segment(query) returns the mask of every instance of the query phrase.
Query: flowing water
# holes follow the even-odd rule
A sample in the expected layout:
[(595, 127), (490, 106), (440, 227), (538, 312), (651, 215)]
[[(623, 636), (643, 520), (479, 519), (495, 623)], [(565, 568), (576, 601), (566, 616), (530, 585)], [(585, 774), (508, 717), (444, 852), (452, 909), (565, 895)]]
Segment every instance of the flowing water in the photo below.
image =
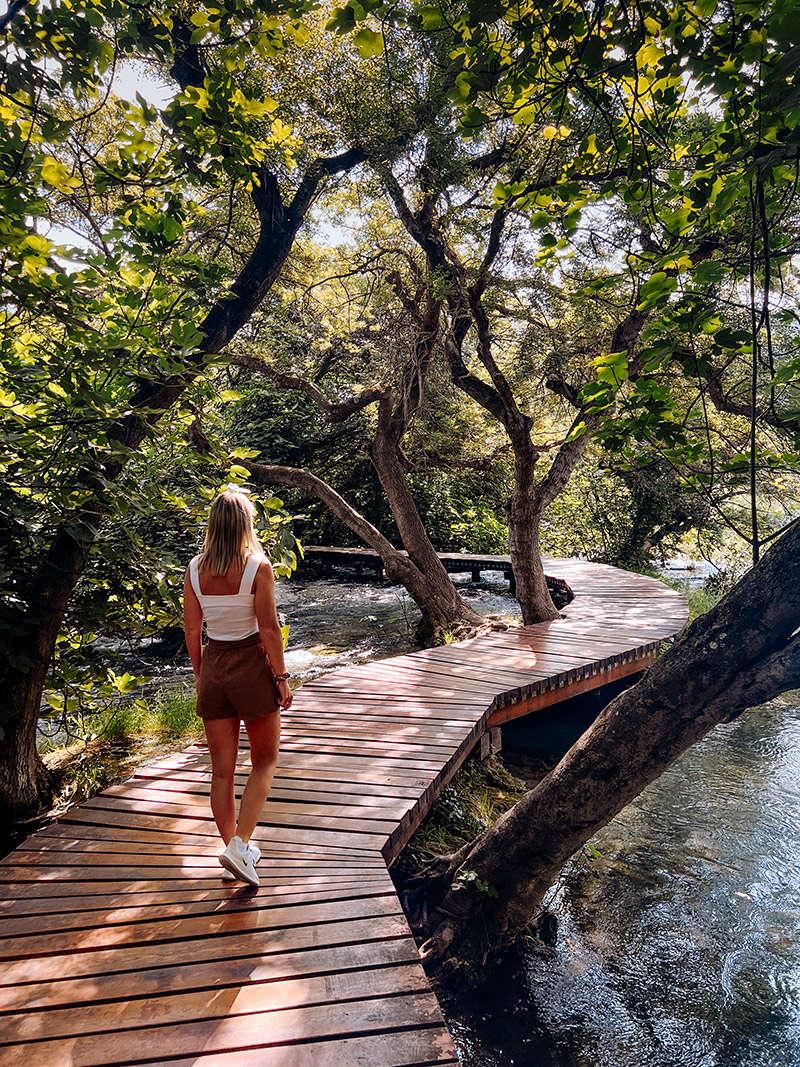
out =
[(770, 704), (718, 729), (685, 754), (591, 842), (602, 857), (578, 857), (569, 864), (549, 903), (559, 920), (558, 943), (549, 957), (525, 951), (502, 968), (476, 1002), (463, 1005), (449, 1017), (466, 1067), (798, 1067), (800, 1055), (800, 708), (787, 701)]

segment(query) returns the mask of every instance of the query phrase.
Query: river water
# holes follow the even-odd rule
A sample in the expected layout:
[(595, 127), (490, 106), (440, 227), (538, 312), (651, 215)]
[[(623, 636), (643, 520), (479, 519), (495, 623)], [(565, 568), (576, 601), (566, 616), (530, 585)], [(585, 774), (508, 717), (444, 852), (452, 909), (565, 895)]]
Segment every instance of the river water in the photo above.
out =
[(550, 904), (559, 921), (559, 937), (552, 954), (527, 953), (502, 967), (479, 998), (452, 1011), (449, 1020), (457, 1038), (464, 1067), (553, 1066), (564, 1067), (798, 1067), (800, 1057), (800, 708), (786, 699), (749, 712), (737, 722), (721, 727), (684, 755), (590, 843), (602, 856), (575, 857), (552, 893)]
[[(503, 965), (477, 998), (446, 1009), (464, 1067), (799, 1067), (800, 1056), (800, 707), (789, 698), (758, 709), (717, 730), (688, 752), (590, 843), (601, 855), (574, 858), (548, 901), (560, 924), (557, 946), (544, 956), (528, 950)], [(305, 680), (344, 665), (412, 651), (416, 611), (403, 591), (385, 584), (299, 579), (279, 583), (277, 601), (291, 627), (287, 668)], [(493, 583), (461, 588), (482, 613), (513, 616), (518, 610), (499, 574)], [(525, 774), (526, 756), (509, 754), (515, 773)]]

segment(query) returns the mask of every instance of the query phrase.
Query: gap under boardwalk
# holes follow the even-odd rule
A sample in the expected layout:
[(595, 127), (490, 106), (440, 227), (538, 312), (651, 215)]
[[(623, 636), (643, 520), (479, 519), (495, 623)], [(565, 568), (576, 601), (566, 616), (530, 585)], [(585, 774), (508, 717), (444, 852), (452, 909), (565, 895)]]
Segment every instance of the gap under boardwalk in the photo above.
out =
[[(338, 671), (297, 690), (294, 707), (283, 716), (281, 752), (274, 787), (255, 838), (262, 849), (259, 889), (221, 881), (216, 831), (207, 800), (210, 759), (200, 744), (146, 767), (40, 830), (0, 863), (0, 1062), (5, 1067), (118, 1067), (137, 1064), (193, 1067), (416, 1067), (457, 1064), (456, 1054), (387, 871), (451, 776), (490, 727), (648, 667), (661, 644), (683, 630), (688, 614), (685, 599), (656, 580), (576, 560), (548, 560), (547, 573), (567, 583), (576, 595), (558, 620)], [(243, 743), (236, 789), (241, 790), (247, 773), (247, 746)]]

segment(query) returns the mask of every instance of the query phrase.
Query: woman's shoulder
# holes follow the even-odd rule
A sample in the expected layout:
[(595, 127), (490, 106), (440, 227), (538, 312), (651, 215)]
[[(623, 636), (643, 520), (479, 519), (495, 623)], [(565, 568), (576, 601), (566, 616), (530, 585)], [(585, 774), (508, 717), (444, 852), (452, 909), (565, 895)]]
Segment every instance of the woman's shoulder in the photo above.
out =
[(257, 577), (268, 576), (274, 577), (272, 564), (268, 557), (262, 553), (254, 553), (249, 557), (254, 563), (257, 561), (256, 573)]

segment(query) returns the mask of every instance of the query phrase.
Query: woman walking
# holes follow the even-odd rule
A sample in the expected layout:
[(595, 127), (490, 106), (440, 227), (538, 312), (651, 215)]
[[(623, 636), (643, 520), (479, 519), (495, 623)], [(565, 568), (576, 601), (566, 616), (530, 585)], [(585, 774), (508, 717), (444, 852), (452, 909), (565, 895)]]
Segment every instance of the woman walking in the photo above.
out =
[[(203, 551), (189, 563), (184, 586), (184, 609), (186, 640), (197, 684), (197, 713), (203, 720), (212, 766), (211, 809), (225, 847), (220, 857), (224, 879), (238, 878), (256, 887), (260, 881), (255, 867), (261, 853), (250, 841), (272, 784), (278, 754), (280, 725), (279, 708), (289, 708), (292, 698), (283, 657), (283, 644), (274, 598), (274, 579), (271, 565), (264, 556), (253, 526), (254, 509), (245, 492), (225, 491), (211, 505)], [(251, 769), (241, 799), (237, 820), (234, 782), (242, 720), (250, 741)], [(202, 627), (205, 620), (208, 642), (202, 647)]]

